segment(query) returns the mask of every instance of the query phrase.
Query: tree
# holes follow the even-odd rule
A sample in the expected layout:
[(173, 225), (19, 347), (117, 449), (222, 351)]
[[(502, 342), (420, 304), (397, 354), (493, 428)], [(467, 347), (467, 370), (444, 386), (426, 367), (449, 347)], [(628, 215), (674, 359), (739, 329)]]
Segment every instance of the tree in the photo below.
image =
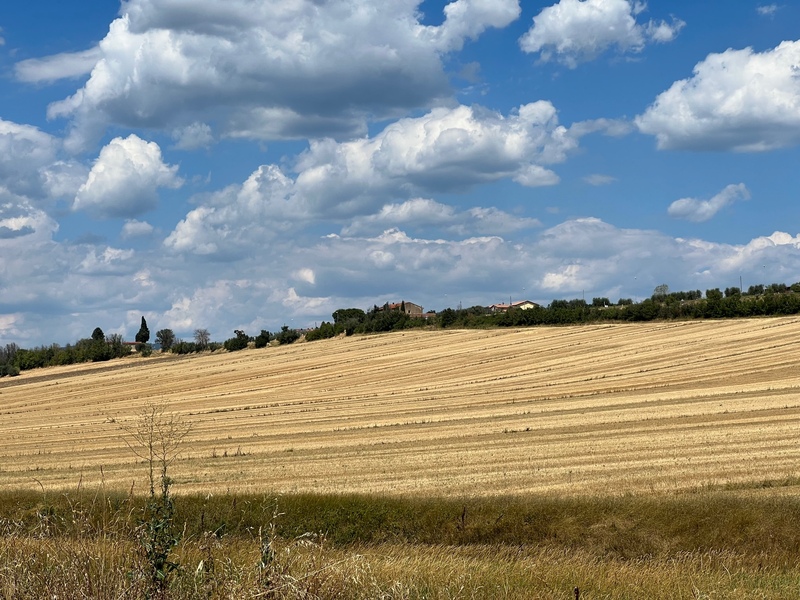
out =
[(437, 314), (439, 324), (442, 328), (446, 328), (454, 324), (457, 319), (456, 311), (451, 308), (447, 308)]
[(91, 337), (92, 340), (99, 341), (104, 341), (105, 339), (105, 335), (103, 331), (100, 327), (96, 327), (93, 331)]
[(282, 325), (281, 332), (275, 335), (275, 339), (282, 345), (286, 344), (290, 344), (299, 339), (300, 335), (296, 330), (290, 330), (287, 325)]
[(265, 330), (261, 330), (261, 333), (255, 337), (255, 348), (262, 348), (266, 347), (269, 343), (270, 339), (270, 333)]
[(669, 286), (666, 284), (659, 284), (654, 290), (653, 295), (653, 299), (663, 298), (669, 294)]
[(234, 330), (235, 335), (236, 336), (225, 341), (223, 345), (226, 350), (230, 352), (246, 349), (250, 340), (250, 338), (245, 334), (243, 330)]
[[(338, 309), (332, 314), (337, 332), (344, 331), (349, 336), (353, 334), (358, 326), (365, 322), (367, 318), (367, 314), (362, 309), (356, 308), (348, 308), (346, 309)], [(371, 314), (373, 314), (377, 311), (375, 310)]]
[(150, 337), (150, 333), (144, 316), (142, 316), (141, 321), (141, 325), (139, 330), (135, 337), (135, 341), (139, 344), (145, 344), (149, 341)]
[(335, 324), (344, 324), (348, 321), (355, 320), (360, 323), (364, 321), (366, 317), (366, 313), (362, 309), (356, 308), (348, 308), (344, 309), (339, 309), (333, 312), (332, 316)]
[(106, 343), (110, 351), (112, 358), (119, 358), (130, 354), (130, 346), (125, 345), (121, 334), (112, 334), (106, 339)]
[(77, 346), (82, 347), (84, 354), (83, 360), (88, 360), (92, 362), (96, 362), (107, 361), (114, 357), (112, 351), (111, 346), (106, 342), (105, 337), (98, 339), (93, 339), (79, 340), (76, 345)]
[(210, 340), (210, 335), (208, 329), (196, 329), (194, 332), (194, 339), (197, 346), (198, 350), (203, 350), (207, 348), (209, 344)]
[(175, 342), (176, 338), (174, 332), (170, 329), (160, 329), (156, 334), (156, 341), (161, 347), (162, 351), (169, 351)]
[(724, 294), (726, 298), (729, 298), (735, 296), (740, 296), (741, 291), (739, 287), (728, 287), (727, 289), (726, 287)]
[(313, 341), (332, 338), (336, 336), (336, 331), (335, 326), (331, 323), (323, 321), (318, 328), (311, 330), (306, 333), (306, 341)]

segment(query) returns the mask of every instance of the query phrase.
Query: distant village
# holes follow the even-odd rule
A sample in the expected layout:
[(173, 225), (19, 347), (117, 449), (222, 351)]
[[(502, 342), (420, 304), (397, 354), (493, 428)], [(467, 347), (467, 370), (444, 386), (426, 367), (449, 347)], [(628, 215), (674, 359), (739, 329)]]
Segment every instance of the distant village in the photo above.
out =
[[(386, 304), (382, 307), (375, 307), (379, 310), (401, 311), (412, 317), (426, 319), (436, 317), (436, 312), (425, 312), (422, 306), (415, 303), (404, 300), (398, 303), (392, 303)], [(513, 309), (527, 310), (539, 307), (539, 305), (529, 300), (520, 300), (522, 301), (511, 302), (507, 304), (503, 303), (493, 304), (486, 307), (486, 311), (492, 313), (503, 313)]]

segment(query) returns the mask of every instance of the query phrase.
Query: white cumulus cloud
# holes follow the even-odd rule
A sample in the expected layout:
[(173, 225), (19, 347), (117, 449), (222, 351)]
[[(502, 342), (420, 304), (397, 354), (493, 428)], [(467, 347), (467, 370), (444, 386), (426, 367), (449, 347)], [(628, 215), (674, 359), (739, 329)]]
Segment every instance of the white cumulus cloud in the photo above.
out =
[(519, 0), (457, 0), (446, 5), (444, 9), (445, 20), (440, 27), (428, 27), (427, 31), (431, 36), (434, 42), (443, 50), (460, 50), (467, 39), (476, 39), (487, 27), (503, 28), (518, 18), (520, 13)]
[(490, 27), (504, 27), (519, 16), (519, 0), (458, 0), (445, 5), (445, 22), (433, 28), (419, 23), (418, 0), (379, 2), (372, 0), (298, 0), (293, 2), (238, 0), (129, 0), (122, 3), (122, 15), (114, 21), (98, 47), (77, 54), (48, 57), (17, 64), (17, 76), (28, 81), (52, 80), (61, 70), (69, 76), (92, 70), (88, 81), (70, 97), (49, 106), (48, 116), (72, 120), (66, 146), (75, 151), (87, 148), (110, 125), (180, 130), (197, 122), (216, 123), (215, 138), (232, 136), (258, 138), (348, 137), (365, 132), (367, 119), (392, 117), (407, 110), (438, 104), (452, 94), (442, 63), (445, 56)]
[(668, 213), (671, 217), (697, 222), (703, 222), (712, 218), (721, 210), (737, 201), (750, 199), (750, 192), (743, 183), (727, 185), (724, 189), (709, 200), (702, 200), (691, 198), (683, 198), (675, 201), (668, 207)]
[(637, 17), (645, 8), (645, 3), (626, 0), (561, 0), (557, 4), (544, 8), (533, 20), (533, 26), (520, 39), (520, 46), (526, 53), (539, 53), (544, 62), (555, 58), (570, 68), (574, 68), (580, 63), (594, 59), (610, 48), (615, 47), (621, 52), (640, 52), (648, 42), (662, 43), (672, 41), (685, 24), (681, 19), (673, 19), (671, 23), (651, 20), (645, 24), (637, 23)]
[(126, 220), (126, 221), (122, 228), (121, 235), (122, 239), (127, 239), (150, 236), (154, 232), (154, 228), (150, 223), (143, 221), (139, 221), (134, 219)]
[(291, 202), (294, 182), (275, 165), (261, 166), (240, 186), (231, 186), (211, 196), (206, 203), (189, 212), (164, 241), (165, 246), (173, 251), (220, 258), (240, 257), (251, 252), (254, 243), (260, 244), (290, 227), (291, 223), (302, 221), (306, 216), (298, 211), (296, 204)]
[(298, 159), (297, 192), (318, 211), (342, 216), (366, 212), (387, 195), (407, 197), (419, 192), (464, 190), (479, 184), (510, 178), (522, 185), (530, 187), (553, 185), (559, 181), (558, 176), (544, 165), (562, 162), (578, 144), (577, 139), (558, 123), (556, 110), (550, 102), (540, 101), (522, 106), (507, 116), (478, 107), (438, 108), (420, 117), (402, 119), (388, 126), (374, 137), (339, 143), (332, 140), (312, 141), (310, 149)]
[(800, 41), (785, 41), (773, 49), (758, 53), (749, 48), (712, 54), (695, 66), (692, 77), (675, 82), (669, 89), (658, 96), (655, 101), (635, 122), (641, 132), (655, 136), (660, 149), (762, 151), (800, 144), (800, 78), (797, 73), (800, 62)]
[[(555, 109), (548, 101), (525, 105), (507, 116), (478, 107), (439, 108), (419, 117), (398, 120), (373, 137), (340, 143), (332, 139), (314, 140), (294, 164), (295, 178), (276, 165), (262, 165), (240, 186), (230, 186), (204, 199), (202, 205), (190, 212), (164, 241), (173, 251), (227, 258), (245, 253), (252, 244), (308, 223), (328, 219), (351, 221), (344, 231), (360, 231), (408, 224), (421, 226), (443, 224), (455, 231), (482, 233), (500, 233), (538, 226), (538, 220), (515, 218), (502, 211), (484, 208), (455, 214), (451, 207), (414, 197), (421, 192), (453, 192), (508, 178), (530, 188), (558, 183), (558, 176), (543, 165), (561, 162), (578, 146), (577, 137), (558, 123)], [(396, 197), (400, 203), (385, 202)]]
[(163, 162), (160, 147), (154, 142), (147, 142), (132, 133), (126, 138), (115, 138), (102, 149), (87, 178), (76, 194), (73, 204), (73, 210), (84, 210), (100, 218), (125, 217), (135, 217), (156, 207), (158, 199), (158, 187), (178, 188), (184, 183), (177, 173), (178, 167), (168, 165)]

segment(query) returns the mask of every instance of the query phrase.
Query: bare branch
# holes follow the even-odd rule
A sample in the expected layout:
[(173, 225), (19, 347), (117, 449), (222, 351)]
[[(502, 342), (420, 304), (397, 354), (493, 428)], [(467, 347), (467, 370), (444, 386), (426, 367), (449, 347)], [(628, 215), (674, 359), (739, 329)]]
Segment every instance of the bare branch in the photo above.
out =
[(156, 469), (158, 469), (163, 489), (167, 482), (167, 471), (169, 466), (179, 455), (181, 446), (191, 429), (191, 424), (184, 421), (182, 417), (172, 412), (168, 412), (166, 404), (163, 400), (159, 402), (149, 402), (143, 407), (132, 424), (124, 424), (120, 426), (125, 433), (123, 440), (132, 452), (136, 456), (147, 462), (151, 496), (155, 495), (156, 479)]

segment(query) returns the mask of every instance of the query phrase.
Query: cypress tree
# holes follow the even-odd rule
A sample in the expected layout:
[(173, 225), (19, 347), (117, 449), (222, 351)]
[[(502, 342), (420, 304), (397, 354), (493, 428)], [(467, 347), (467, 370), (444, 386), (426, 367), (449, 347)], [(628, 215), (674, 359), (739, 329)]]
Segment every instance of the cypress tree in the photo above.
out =
[(145, 344), (149, 341), (150, 337), (150, 333), (144, 316), (142, 316), (141, 323), (141, 327), (136, 335), (135, 340), (138, 344)]

